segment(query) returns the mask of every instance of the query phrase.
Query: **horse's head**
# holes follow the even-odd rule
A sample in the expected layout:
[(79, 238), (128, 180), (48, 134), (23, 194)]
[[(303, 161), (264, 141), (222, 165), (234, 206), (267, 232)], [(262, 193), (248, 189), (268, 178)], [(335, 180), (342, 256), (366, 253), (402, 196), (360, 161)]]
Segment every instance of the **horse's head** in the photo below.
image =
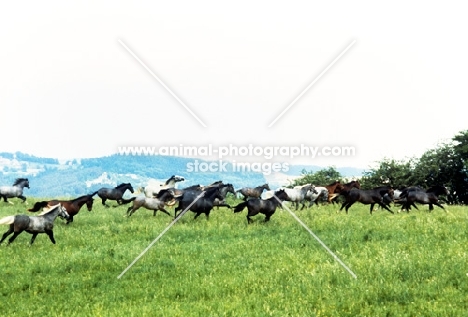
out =
[(273, 194), (276, 196), (275, 200), (276, 198), (279, 199), (281, 201), (283, 201), (289, 198), (288, 197), (288, 196), (285, 190), (284, 189), (280, 189), (278, 190)]
[(25, 187), (29, 189), (30, 188), (29, 185), (29, 180), (26, 178), (19, 178), (17, 179), (16, 179), (13, 185), (14, 186), (20, 186)]
[(128, 190), (132, 193), (134, 193), (134, 189), (130, 183), (125, 184), (127, 185)]
[(310, 187), (308, 190), (309, 191), (313, 193), (314, 194), (319, 194), (319, 193), (316, 188), (312, 183)]
[(92, 211), (93, 204), (94, 200), (92, 197), (92, 196), (86, 201), (86, 205), (87, 209), (89, 212)]
[(70, 218), (70, 217), (65, 207), (60, 204), (58, 208), (59, 208), (59, 211), (58, 216), (62, 218), (62, 219), (69, 220)]
[(231, 194), (235, 195), (235, 190), (232, 184), (228, 184), (224, 187), (226, 187), (226, 194), (229, 193), (233, 193)]
[(271, 190), (268, 184), (264, 184), (263, 187), (265, 190)]
[(387, 193), (392, 200), (394, 199), (394, 191), (393, 187), (389, 187), (388, 191), (387, 192)]

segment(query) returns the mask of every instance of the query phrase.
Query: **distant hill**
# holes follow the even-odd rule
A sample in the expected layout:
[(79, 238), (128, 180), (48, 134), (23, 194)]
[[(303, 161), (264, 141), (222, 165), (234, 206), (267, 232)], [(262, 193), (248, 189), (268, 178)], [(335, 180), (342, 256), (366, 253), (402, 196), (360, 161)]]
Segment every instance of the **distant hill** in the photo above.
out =
[[(268, 182), (272, 188), (288, 185), (289, 180), (300, 176), (302, 171), (315, 171), (324, 168), (316, 166), (290, 166), (287, 172), (268, 175), (264, 175), (259, 172), (248, 171), (242, 172), (234, 171), (230, 164), (226, 164), (226, 171), (220, 172), (190, 172), (189, 165), (194, 163), (195, 159), (169, 156), (136, 156), (114, 155), (97, 158), (77, 159), (62, 161), (52, 158), (42, 158), (19, 152), (13, 153), (2, 152), (0, 156), (0, 186), (12, 184), (17, 177), (29, 177), (30, 189), (24, 189), (25, 197), (74, 197), (93, 192), (102, 187), (114, 187), (123, 182), (132, 184), (134, 188), (147, 185), (150, 180), (157, 180), (164, 181), (173, 175), (179, 175), (184, 177), (187, 181), (177, 184), (180, 188), (198, 184), (205, 185), (220, 180), (226, 183), (232, 183), (236, 189), (248, 186), (256, 186)], [(359, 176), (363, 170), (350, 168), (342, 169), (336, 168), (345, 177)], [(211, 162), (197, 159), (198, 162), (207, 164)]]

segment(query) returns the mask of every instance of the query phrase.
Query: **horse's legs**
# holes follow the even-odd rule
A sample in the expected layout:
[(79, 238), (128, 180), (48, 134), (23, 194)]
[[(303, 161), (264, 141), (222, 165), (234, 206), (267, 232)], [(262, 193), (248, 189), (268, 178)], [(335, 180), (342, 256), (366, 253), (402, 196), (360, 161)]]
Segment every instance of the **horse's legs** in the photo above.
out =
[(356, 202), (351, 202), (349, 203), (348, 203), (345, 209), (346, 210), (346, 214), (348, 214), (348, 212), (349, 208)]
[(201, 215), (201, 212), (197, 212), (193, 219), (195, 220), (196, 219)]
[(26, 197), (22, 195), (18, 196), (18, 198), (20, 198), (24, 204), (26, 201)]
[(73, 222), (73, 215), (70, 215), (69, 218), (66, 223), (67, 225), (72, 222)]
[(390, 213), (394, 214), (394, 212), (387, 207), (383, 202), (377, 202), (379, 205), (380, 206), (390, 212)]
[(174, 218), (178, 217), (177, 216), (177, 212), (181, 210), (182, 209), (179, 205), (173, 210), (175, 211), (175, 215)]
[(12, 243), (16, 238), (23, 230), (15, 232), (14, 232), (13, 236), (8, 240), (8, 245)]
[(372, 216), (373, 210), (375, 203), (371, 203), (370, 206), (370, 213)]
[(105, 203), (107, 199), (106, 198), (102, 198), (102, 205), (105, 207), (109, 207), (109, 206), (105, 204), (107, 203)]
[[(433, 204), (441, 208), (447, 212), (447, 210), (443, 207), (444, 206), (439, 203), (440, 202), (437, 202), (433, 203)], [(434, 209), (433, 206), (432, 209)], [(430, 206), (432, 205), (431, 203)]]
[(52, 243), (55, 244), (56, 242), (53, 235), (53, 231), (51, 230), (46, 230), (45, 232), (49, 237)]
[(126, 213), (127, 217), (130, 217), (134, 212), (134, 211), (139, 208), (137, 208), (133, 210), (134, 206), (132, 206), (128, 208)]
[[(160, 208), (162, 209), (158, 209), (165, 213), (169, 216), (171, 216), (171, 214), (163, 208)], [(155, 209), (153, 216), (155, 216), (156, 212), (156, 211)]]
[(32, 237), (30, 241), (30, 247), (32, 245), (36, 238), (38, 234), (37, 232), (35, 233), (34, 234), (33, 232)]
[(1, 240), (0, 239), (0, 244), (12, 233), (14, 232), (14, 225), (12, 225), (14, 224), (10, 225), (9, 229), (4, 233)]
[(337, 211), (342, 211), (344, 207), (345, 208), (348, 204), (348, 203), (346, 200), (342, 205), (340, 209)]

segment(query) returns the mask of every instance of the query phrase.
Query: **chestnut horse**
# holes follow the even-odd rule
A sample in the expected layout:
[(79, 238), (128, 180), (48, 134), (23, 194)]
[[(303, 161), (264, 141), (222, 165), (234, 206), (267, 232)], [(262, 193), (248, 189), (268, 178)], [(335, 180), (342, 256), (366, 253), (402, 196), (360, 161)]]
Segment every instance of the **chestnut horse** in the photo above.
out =
[(73, 218), (80, 210), (83, 205), (86, 204), (88, 212), (92, 211), (93, 203), (94, 200), (93, 197), (97, 192), (86, 195), (70, 200), (55, 200), (36, 202), (32, 208), (27, 210), (31, 212), (36, 212), (45, 207), (49, 208), (54, 206), (60, 203), (66, 209), (69, 216), (66, 224), (73, 222)]

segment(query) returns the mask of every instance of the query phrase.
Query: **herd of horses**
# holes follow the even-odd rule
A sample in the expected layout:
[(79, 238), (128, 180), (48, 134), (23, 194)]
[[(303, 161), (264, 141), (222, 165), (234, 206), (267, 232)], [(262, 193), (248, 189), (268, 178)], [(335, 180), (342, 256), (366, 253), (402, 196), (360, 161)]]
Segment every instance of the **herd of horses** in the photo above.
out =
[[(183, 177), (173, 175), (167, 181), (135, 190), (130, 183), (123, 183), (113, 188), (104, 187), (95, 192), (70, 200), (53, 200), (36, 202), (29, 212), (36, 212), (43, 210), (38, 216), (21, 215), (9, 216), (0, 219), (0, 224), (10, 225), (8, 231), (3, 234), (0, 245), (10, 234), (14, 234), (8, 241), (9, 245), (23, 230), (33, 235), (30, 242), (31, 246), (38, 233), (46, 233), (54, 244), (52, 227), (57, 216), (66, 220), (66, 224), (73, 222), (74, 217), (85, 204), (88, 211), (92, 210), (95, 194), (99, 197), (103, 206), (109, 207), (105, 202), (111, 200), (117, 202), (117, 206), (132, 203), (125, 213), (129, 218), (135, 211), (142, 207), (153, 211), (153, 216), (160, 211), (172, 217), (166, 206), (177, 205), (174, 210), (175, 219), (180, 212), (189, 210), (195, 213), (194, 219), (198, 218), (201, 214), (205, 214), (208, 220), (211, 210), (215, 207), (226, 207), (232, 209), (235, 214), (247, 208), (247, 223), (252, 223), (252, 217), (260, 213), (265, 215), (265, 222), (269, 220), (279, 206), (281, 209), (284, 201), (289, 201), (298, 209), (301, 204), (301, 210), (305, 208), (308, 201), (310, 207), (321, 203), (342, 204), (338, 211), (345, 209), (347, 214), (351, 206), (357, 202), (370, 206), (370, 215), (376, 205), (394, 214), (390, 207), (392, 202), (401, 206), (401, 210), (409, 212), (412, 207), (418, 209), (416, 203), (429, 205), (429, 210), (433, 210), (434, 205), (445, 209), (439, 200), (439, 196), (448, 194), (448, 190), (443, 186), (435, 186), (426, 190), (415, 186), (397, 189), (387, 186), (382, 186), (371, 189), (361, 189), (360, 183), (356, 180), (343, 184), (338, 180), (326, 186), (315, 186), (311, 184), (273, 190), (266, 184), (255, 187), (245, 187), (235, 191), (233, 184), (224, 184), (221, 180), (205, 186), (196, 185), (180, 189), (176, 189), (176, 183), (184, 181)], [(29, 187), (29, 180), (25, 178), (17, 178), (12, 186), (0, 186), (0, 198), (7, 202), (9, 198), (17, 197), (24, 202), (23, 189)], [(232, 207), (225, 200), (228, 192), (241, 198), (242, 202)], [(122, 198), (127, 190), (131, 193), (144, 193), (144, 196), (134, 196), (128, 199)]]

